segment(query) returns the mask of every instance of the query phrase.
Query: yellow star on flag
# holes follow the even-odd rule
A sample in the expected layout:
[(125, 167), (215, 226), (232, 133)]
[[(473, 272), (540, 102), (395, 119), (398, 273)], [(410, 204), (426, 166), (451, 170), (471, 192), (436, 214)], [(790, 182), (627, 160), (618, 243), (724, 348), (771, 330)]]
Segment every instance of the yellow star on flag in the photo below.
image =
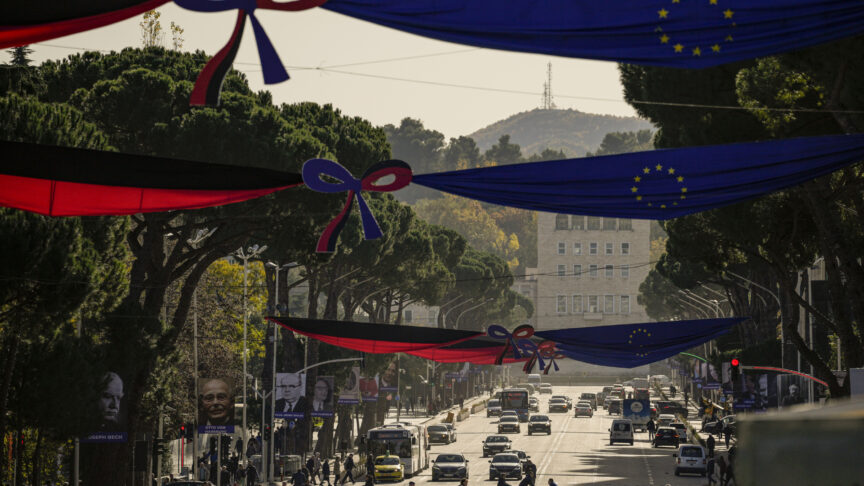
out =
[(691, 50), (694, 56), (701, 56), (701, 49), (698, 47), (695, 48)]
[(685, 195), (681, 195), (680, 199), (686, 199), (686, 196)]
[(637, 202), (638, 201), (641, 201), (642, 200), (642, 196), (640, 195), (636, 197)]
[(641, 181), (641, 177), (640, 176), (636, 176), (635, 178), (634, 176), (634, 181), (638, 183), (639, 182)]
[(647, 205), (648, 207), (652, 207), (652, 203), (649, 202)]
[(662, 207), (660, 208), (665, 209), (666, 207), (666, 205), (664, 204), (660, 206)]
[(673, 4), (680, 3), (680, 0), (672, 0), (672, 2)]
[(678, 182), (682, 182), (684, 181), (684, 177), (682, 176), (678, 176), (677, 179)]
[(669, 36), (665, 34), (660, 37), (660, 39), (661, 43), (665, 44), (668, 43), (669, 39)]
[[(667, 18), (667, 16), (669, 12), (665, 9), (662, 9), (657, 12), (659, 16), (659, 18)], [(730, 18), (732, 17), (728, 17), (726, 18)]]
[(650, 173), (650, 168), (646, 167), (643, 169), (643, 173), (648, 174)]
[(673, 46), (676, 53), (679, 53), (683, 51), (683, 47), (685, 47), (679, 43)]
[(719, 44), (716, 44), (712, 46), (712, 51), (715, 52), (720, 52), (721, 48)]
[(708, 2), (712, 5), (717, 5), (718, 3), (718, 1), (716, 0), (711, 0)]
[(635, 193), (636, 192), (638, 191), (638, 188), (634, 186), (632, 187), (631, 188), (631, 192)]
[(668, 171), (669, 174), (673, 174), (675, 173), (675, 169), (673, 168), (669, 168)]
[(727, 35), (724, 41), (731, 42), (734, 40), (732, 36), (733, 35)]
[(655, 168), (657, 171), (661, 171), (663, 167), (661, 167), (663, 166), (659, 164), (655, 166)]
[(682, 193), (686, 193), (687, 191), (687, 187), (683, 187), (681, 190)]
[(729, 19), (730, 19), (733, 17), (734, 13), (735, 12), (730, 9), (728, 9), (723, 12), (724, 16), (724, 18)]

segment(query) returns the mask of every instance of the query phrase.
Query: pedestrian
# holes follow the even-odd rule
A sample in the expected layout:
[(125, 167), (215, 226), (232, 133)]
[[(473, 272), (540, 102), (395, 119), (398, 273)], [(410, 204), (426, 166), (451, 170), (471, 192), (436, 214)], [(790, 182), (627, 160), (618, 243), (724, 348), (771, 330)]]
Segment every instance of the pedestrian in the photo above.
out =
[[(460, 481), (459, 486), (468, 486), (468, 482), (467, 478), (462, 478)], [(410, 482), (409, 485), (410, 486)]]
[(646, 429), (648, 432), (649, 436), (649, 440), (653, 445), (655, 435), (656, 427), (655, 422), (654, 424), (653, 418), (649, 418), (649, 420), (646, 425)]
[(674, 398), (676, 394), (676, 388), (674, 385), (670, 385), (670, 398)]
[(342, 479), (341, 476), (341, 463), (342, 465), (341, 456), (337, 454), (333, 464), (334, 472), (334, 484), (339, 484)]
[(511, 486), (506, 482), (505, 478), (505, 474), (503, 473), (502, 472), (499, 476), (499, 478), (496, 486)]
[(553, 478), (549, 478), (548, 482), (548, 486), (556, 486), (558, 485), (554, 482)]
[(530, 475), (531, 474), (525, 474), (525, 475), (521, 481), (520, 480), (519, 486), (532, 486), (532, 479)]
[(726, 461), (723, 455), (720, 455), (716, 461), (716, 465), (718, 472), (719, 484), (725, 485), (725, 479), (726, 475), (727, 465)]
[(258, 480), (258, 475), (257, 470), (254, 466), (252, 462), (249, 462), (247, 466), (245, 476), (246, 480), (246, 484), (250, 486), (254, 486)]
[(308, 472), (308, 479), (311, 484), (316, 484), (315, 481), (314, 471), (315, 469), (315, 461), (314, 456), (310, 456), (305, 465)]
[(345, 472), (345, 476), (343, 479), (341, 484), (344, 484), (349, 478), (352, 484), (356, 483), (353, 476), (353, 472), (355, 465), (353, 458), (353, 454), (349, 453), (349, 454), (345, 461), (344, 466)]
[(536, 465), (529, 459), (526, 459), (525, 468), (526, 477), (529, 479), (529, 485), (534, 486), (535, 482), (534, 482), (536, 477), (537, 471)]
[(709, 456), (706, 467), (706, 474), (709, 482), (709, 486), (715, 483), (714, 473), (715, 469), (715, 460), (713, 456)]
[(714, 435), (708, 434), (708, 439), (707, 437), (706, 443), (708, 450), (708, 456), (710, 457), (714, 457), (715, 441), (715, 440), (713, 436)]
[(306, 476), (303, 471), (303, 468), (299, 468), (291, 477), (291, 482), (293, 486), (305, 486), (306, 482)]
[(684, 403), (685, 407), (688, 406), (689, 400), (689, 393), (688, 389), (685, 388), (684, 393)]
[(313, 480), (317, 480), (320, 484), (321, 463), (320, 452), (315, 452), (314, 459), (314, 468), (312, 472)]
[(374, 459), (372, 455), (372, 454), (367, 452), (365, 467), (366, 467), (366, 474), (368, 475), (373, 474), (374, 470)]
[(329, 461), (325, 458), (321, 463), (321, 485), (325, 482), (329, 485), (331, 484), (329, 480), (330, 470)]
[(375, 484), (374, 474), (367, 473), (366, 476), (364, 486), (374, 486)]
[(728, 422), (723, 426), (723, 431), (725, 443), (727, 450), (730, 446), (730, 442), (731, 434), (732, 432), (731, 427)]

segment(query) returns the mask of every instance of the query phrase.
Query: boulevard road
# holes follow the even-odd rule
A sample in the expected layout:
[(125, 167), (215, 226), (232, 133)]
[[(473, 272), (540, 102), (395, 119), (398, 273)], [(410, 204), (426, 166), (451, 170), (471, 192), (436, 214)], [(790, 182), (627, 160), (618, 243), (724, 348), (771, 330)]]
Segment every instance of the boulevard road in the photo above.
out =
[[(609, 416), (600, 406), (592, 418), (583, 417), (575, 418), (572, 411), (567, 413), (548, 413), (547, 403), (550, 395), (533, 395), (540, 399), (540, 412), (552, 419), (552, 434), (527, 435), (527, 425), (523, 422), (521, 434), (506, 434), (513, 442), (513, 449), (525, 451), (536, 465), (538, 473), (537, 486), (546, 486), (550, 477), (559, 485), (634, 485), (653, 486), (706, 485), (708, 480), (697, 475), (674, 476), (673, 453), (678, 452), (670, 446), (652, 449), (647, 432), (636, 432), (634, 445), (616, 443), (610, 447), (608, 429), (615, 416)], [(489, 435), (497, 435), (497, 417), (486, 418), (485, 411), (457, 424), (457, 441), (448, 445), (433, 444), (430, 453), (431, 460), (445, 452), (464, 454), (469, 460), (469, 484), (495, 486), (495, 482), (489, 481), (489, 458), (483, 458), (481, 442)], [(569, 395), (576, 404), (580, 392), (598, 392), (603, 386), (553, 386), (553, 395)], [(457, 480), (443, 480), (435, 483), (431, 482), (431, 468), (412, 479), (419, 485), (457, 484)], [(509, 484), (517, 486), (518, 480), (508, 479)]]

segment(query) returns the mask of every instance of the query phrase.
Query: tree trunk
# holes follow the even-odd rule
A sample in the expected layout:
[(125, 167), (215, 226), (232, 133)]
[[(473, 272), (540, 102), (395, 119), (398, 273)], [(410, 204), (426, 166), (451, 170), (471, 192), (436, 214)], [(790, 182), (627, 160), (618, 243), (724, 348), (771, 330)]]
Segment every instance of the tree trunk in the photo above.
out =
[(37, 486), (42, 484), (41, 477), (41, 455), (43, 436), (40, 429), (36, 429), (36, 441), (32, 457), (32, 476), (33, 474), (32, 484)]

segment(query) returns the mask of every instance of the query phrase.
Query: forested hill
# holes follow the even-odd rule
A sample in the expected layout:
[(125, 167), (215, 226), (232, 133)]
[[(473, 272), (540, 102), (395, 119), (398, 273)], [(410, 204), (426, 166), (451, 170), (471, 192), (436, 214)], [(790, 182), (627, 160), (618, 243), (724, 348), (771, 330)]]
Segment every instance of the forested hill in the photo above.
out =
[(587, 151), (595, 151), (601, 143), (606, 134), (612, 132), (627, 132), (653, 128), (649, 122), (635, 117), (623, 117), (586, 113), (574, 109), (562, 110), (535, 109), (530, 111), (519, 113), (492, 124), (469, 135), (474, 140), (481, 151), (485, 151), (497, 143), (502, 135), (510, 135), (510, 142), (519, 145), (523, 154), (527, 157), (541, 152), (546, 149), (559, 150), (571, 157), (584, 156)]

